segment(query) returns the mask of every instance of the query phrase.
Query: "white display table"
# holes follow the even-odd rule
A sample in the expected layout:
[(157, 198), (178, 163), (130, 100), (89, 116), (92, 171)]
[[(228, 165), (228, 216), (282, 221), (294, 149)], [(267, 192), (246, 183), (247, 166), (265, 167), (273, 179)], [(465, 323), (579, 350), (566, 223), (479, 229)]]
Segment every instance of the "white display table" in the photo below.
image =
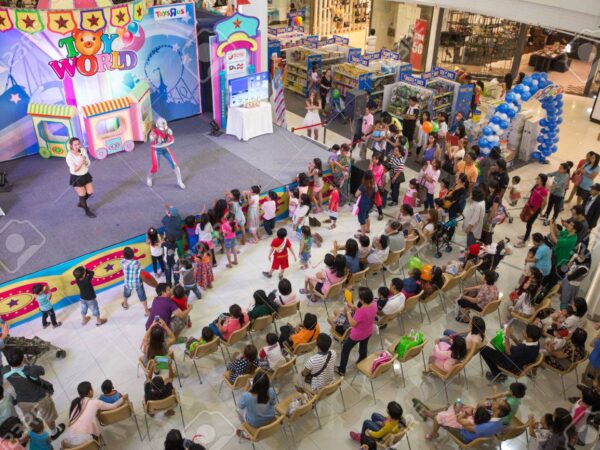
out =
[(270, 102), (261, 102), (259, 106), (253, 108), (235, 107), (229, 108), (226, 129), (226, 133), (235, 136), (239, 139), (245, 141), (261, 135), (273, 133), (272, 112), (272, 108)]

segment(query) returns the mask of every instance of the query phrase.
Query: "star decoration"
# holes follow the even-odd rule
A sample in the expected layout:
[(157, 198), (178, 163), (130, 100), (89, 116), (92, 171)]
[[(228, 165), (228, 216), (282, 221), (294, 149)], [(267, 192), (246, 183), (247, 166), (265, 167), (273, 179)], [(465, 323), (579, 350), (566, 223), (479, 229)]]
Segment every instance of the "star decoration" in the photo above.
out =
[(123, 11), (120, 11), (119, 13), (115, 15), (119, 22), (123, 22), (125, 17), (125, 13), (124, 15)]
[(66, 28), (67, 24), (68, 24), (68, 20), (64, 19), (61, 15), (55, 22), (58, 26), (60, 28)]
[(108, 272), (113, 270), (114, 266), (113, 264), (107, 264), (104, 268), (106, 272)]
[(173, 45), (172, 48), (174, 52), (178, 52), (180, 48), (178, 44), (177, 43)]
[(141, 16), (142, 12), (142, 10), (141, 6), (138, 6), (136, 10), (136, 13), (138, 17)]
[(6, 18), (4, 17), (0, 17), (0, 26), (5, 26), (5, 24)]
[(17, 299), (12, 299), (8, 302), (8, 306), (11, 308), (17, 306), (18, 306), (19, 303)]
[(33, 27), (35, 23), (35, 19), (30, 18), (30, 17), (28, 14), (23, 20), (26, 28), (33, 28)]
[(234, 28), (240, 28), (242, 22), (238, 19), (237, 19), (233, 22)]
[(99, 17), (92, 15), (88, 20), (90, 26), (96, 26), (98, 25)]
[(18, 104), (21, 100), (21, 99), (18, 93), (14, 93), (16, 94), (11, 94), (11, 96), (10, 101), (16, 104)]

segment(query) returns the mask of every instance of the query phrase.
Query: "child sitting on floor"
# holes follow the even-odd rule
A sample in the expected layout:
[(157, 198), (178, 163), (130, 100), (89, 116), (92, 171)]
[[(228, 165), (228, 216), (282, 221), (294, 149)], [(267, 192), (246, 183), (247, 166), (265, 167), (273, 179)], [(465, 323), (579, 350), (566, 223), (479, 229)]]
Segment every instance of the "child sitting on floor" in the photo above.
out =
[(114, 403), (118, 401), (123, 395), (115, 389), (111, 380), (107, 379), (102, 383), (101, 387), (102, 395), (100, 395), (98, 399), (106, 403)]

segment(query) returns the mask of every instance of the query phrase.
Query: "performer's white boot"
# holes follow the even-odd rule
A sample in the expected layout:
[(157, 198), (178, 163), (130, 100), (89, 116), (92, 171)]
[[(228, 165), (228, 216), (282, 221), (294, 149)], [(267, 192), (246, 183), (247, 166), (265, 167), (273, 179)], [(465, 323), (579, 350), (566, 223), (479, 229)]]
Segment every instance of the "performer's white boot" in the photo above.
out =
[(146, 183), (148, 187), (152, 187), (153, 186), (152, 175), (153, 174), (149, 173), (146, 180)]
[(175, 176), (176, 174), (177, 182), (178, 186), (182, 189), (185, 189), (186, 187), (182, 180), (180, 169), (177, 165), (174, 170)]

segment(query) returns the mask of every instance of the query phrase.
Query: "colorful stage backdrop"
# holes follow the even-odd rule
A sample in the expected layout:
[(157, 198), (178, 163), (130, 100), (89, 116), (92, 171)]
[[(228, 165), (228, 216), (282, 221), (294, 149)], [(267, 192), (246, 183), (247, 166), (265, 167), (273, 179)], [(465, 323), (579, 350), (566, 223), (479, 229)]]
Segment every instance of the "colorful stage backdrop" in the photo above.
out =
[[(38, 305), (32, 294), (32, 288), (35, 283), (48, 284), (52, 292), (52, 302), (57, 310), (68, 306), (79, 301), (78, 290), (73, 280), (72, 270), (81, 265), (96, 272), (93, 282), (97, 293), (122, 283), (123, 275), (120, 264), (123, 254), (123, 248), (128, 245), (134, 249), (136, 259), (140, 260), (143, 267), (150, 271), (151, 260), (148, 246), (145, 242), (145, 235), (141, 235), (127, 241), (116, 244), (105, 249), (100, 250), (0, 285), (0, 318), (13, 326), (32, 320), (40, 316)], [(288, 203), (289, 199), (286, 188), (283, 186), (273, 190), (278, 194), (276, 217), (278, 221), (285, 220), (288, 216)], [(331, 173), (328, 169), (324, 174), (325, 185), (323, 191), (324, 202), (328, 202), (330, 190)], [(154, 291), (146, 285), (146, 292), (149, 298), (154, 298)], [(261, 198), (261, 203), (267, 200), (267, 193), (262, 193)], [(290, 190), (297, 186), (294, 184), (289, 186)]]
[[(81, 122), (81, 107), (101, 101), (128, 96), (140, 80), (146, 80), (150, 86), (153, 117), (161, 116), (169, 120), (184, 118), (200, 113), (198, 57), (194, 3), (185, 3), (146, 8), (143, 0), (138, 0), (128, 4), (90, 10), (58, 11), (18, 10), (0, 8), (0, 113), (0, 161), (7, 160), (36, 153), (38, 148), (31, 118), (26, 114), (29, 102), (54, 105), (69, 105), (77, 107), (80, 113), (77, 120)], [(45, 133), (65, 133), (63, 127)]]

